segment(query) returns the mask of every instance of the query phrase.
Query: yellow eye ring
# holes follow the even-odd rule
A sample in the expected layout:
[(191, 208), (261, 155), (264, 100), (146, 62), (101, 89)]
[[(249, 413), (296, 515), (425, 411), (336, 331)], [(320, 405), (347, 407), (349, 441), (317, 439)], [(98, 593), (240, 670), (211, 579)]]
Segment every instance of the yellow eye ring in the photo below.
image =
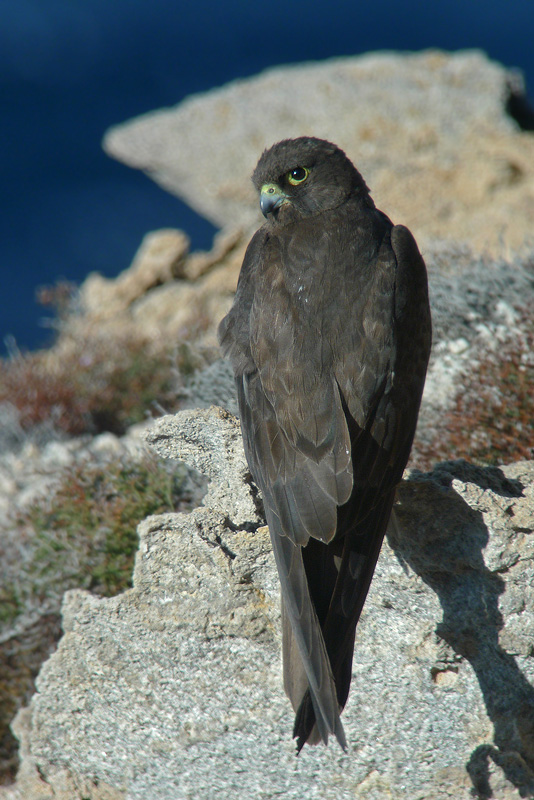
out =
[(307, 178), (309, 174), (309, 170), (306, 168), (300, 166), (293, 169), (287, 173), (287, 180), (291, 185), (296, 186), (303, 183)]

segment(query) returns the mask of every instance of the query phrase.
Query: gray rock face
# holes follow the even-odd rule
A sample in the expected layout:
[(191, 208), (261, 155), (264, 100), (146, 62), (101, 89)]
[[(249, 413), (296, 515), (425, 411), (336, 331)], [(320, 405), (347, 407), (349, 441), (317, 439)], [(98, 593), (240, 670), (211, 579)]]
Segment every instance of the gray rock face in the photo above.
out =
[(501, 469), (480, 469), (463, 462), (447, 462), (428, 474), (410, 473), (399, 488), (396, 522), (383, 549), (358, 631), (352, 689), (343, 719), (351, 750), (346, 756), (336, 746), (308, 748), (296, 759), (291, 738), (292, 713), (281, 686), (278, 584), (268, 538), (246, 470), (236, 420), (215, 407), (208, 411), (188, 411), (160, 420), (148, 438), (158, 452), (183, 459), (209, 476), (212, 484), (202, 506), (191, 513), (150, 517), (141, 526), (133, 589), (113, 599), (98, 600), (85, 591), (68, 592), (63, 609), (65, 634), (57, 651), (42, 670), (29, 712), (21, 712), (14, 729), (25, 744), (18, 785), (0, 792), (2, 800), (62, 799), (183, 800), (190, 798), (278, 797), (372, 800), (436, 800), (494, 796), (502, 800), (534, 796), (534, 601), (530, 587), (534, 578), (534, 462)]
[[(210, 479), (209, 487), (203, 502), (206, 507), (219, 509), (227, 515), (232, 525), (238, 528), (257, 527), (259, 521), (257, 503), (251, 490), (249, 471), (241, 444), (241, 432), (238, 420), (222, 408), (212, 408), (208, 410), (198, 410), (195, 414), (184, 412), (158, 419), (147, 433), (147, 441), (161, 457), (179, 459)], [(248, 480), (249, 490), (245, 489)]]

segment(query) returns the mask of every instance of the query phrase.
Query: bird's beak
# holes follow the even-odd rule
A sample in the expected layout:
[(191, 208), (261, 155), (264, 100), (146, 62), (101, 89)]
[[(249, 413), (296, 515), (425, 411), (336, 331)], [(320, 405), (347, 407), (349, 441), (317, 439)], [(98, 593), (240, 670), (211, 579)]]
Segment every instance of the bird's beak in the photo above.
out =
[(269, 214), (279, 208), (283, 203), (287, 201), (287, 196), (285, 195), (277, 184), (265, 184), (261, 187), (260, 196), (260, 206), (263, 216), (267, 218)]

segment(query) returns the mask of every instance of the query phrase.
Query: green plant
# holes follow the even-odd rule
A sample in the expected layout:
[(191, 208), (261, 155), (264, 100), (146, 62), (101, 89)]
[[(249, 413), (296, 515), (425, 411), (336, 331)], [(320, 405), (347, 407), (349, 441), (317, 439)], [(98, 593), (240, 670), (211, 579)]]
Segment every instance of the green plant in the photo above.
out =
[(12, 580), (4, 581), (0, 587), (0, 627), (10, 623), (19, 616), (23, 609), (23, 605), (16, 583)]
[(32, 625), (23, 627), (20, 633), (6, 638), (0, 645), (0, 784), (13, 778), (17, 767), (16, 742), (8, 728), (18, 708), (30, 698), (35, 689), (34, 681), (42, 662), (53, 650), (60, 633), (59, 605), (66, 589), (82, 587), (104, 596), (113, 595), (131, 586), (132, 572), (138, 541), (136, 525), (148, 515), (176, 511), (190, 502), (184, 491), (184, 468), (168, 467), (147, 454), (143, 460), (135, 462), (119, 458), (103, 463), (84, 462), (66, 470), (56, 490), (19, 513), (15, 523), (28, 540), (31, 558), (23, 562), (15, 577), (3, 580), (0, 592), (0, 623), (6, 631), (29, 608), (46, 610)]
[(51, 499), (34, 504), (27, 512), (24, 522), (32, 528), (35, 534), (35, 551), (30, 570), (30, 578), (41, 586), (44, 593), (57, 591), (57, 581), (61, 583), (62, 591), (73, 586), (82, 586), (103, 595), (112, 595), (131, 585), (131, 577), (137, 542), (136, 526), (146, 516), (175, 510), (183, 501), (183, 471), (169, 470), (148, 456), (144, 461), (137, 463), (116, 460), (103, 466), (88, 463), (78, 465), (66, 475), (64, 481)]

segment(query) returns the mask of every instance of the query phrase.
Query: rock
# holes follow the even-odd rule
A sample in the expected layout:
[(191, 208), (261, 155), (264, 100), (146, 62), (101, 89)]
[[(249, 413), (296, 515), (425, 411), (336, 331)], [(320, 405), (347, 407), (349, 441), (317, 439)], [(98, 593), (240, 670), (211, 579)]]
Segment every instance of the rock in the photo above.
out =
[[(241, 246), (212, 264), (212, 268), (202, 274), (195, 280), (183, 279), (155, 288), (142, 297), (131, 307), (130, 320), (137, 330), (145, 330), (149, 336), (163, 335), (176, 342), (188, 341), (195, 342), (199, 346), (218, 348), (216, 332), (219, 323), (231, 305), (244, 252), (244, 241)], [(196, 269), (203, 259), (204, 264), (211, 259), (211, 253), (202, 257), (191, 254), (192, 269)], [(188, 271), (187, 265), (183, 270)]]
[(175, 415), (160, 418), (147, 433), (146, 441), (161, 457), (179, 459), (205, 476), (209, 479), (208, 491), (202, 503), (207, 507), (223, 510), (232, 525), (238, 528), (257, 527), (260, 520), (255, 492), (251, 491), (249, 471), (241, 443), (241, 432), (238, 420), (225, 410), (214, 407), (208, 410), (184, 411)]
[(224, 260), (243, 244), (243, 232), (241, 229), (229, 228), (218, 233), (214, 238), (212, 250), (208, 252), (198, 252), (192, 253), (190, 258), (184, 263), (183, 276), (180, 276), (192, 281), (196, 280)]
[(115, 279), (107, 279), (94, 272), (84, 281), (83, 300), (83, 307), (86, 314), (98, 318), (115, 315), (129, 308), (134, 301), (146, 294), (149, 290), (183, 275), (183, 265), (189, 250), (189, 239), (181, 230), (160, 230), (146, 234), (131, 265)]
[(147, 340), (155, 352), (173, 342), (191, 341), (195, 343), (197, 350), (211, 352), (217, 349), (216, 331), (219, 321), (228, 311), (235, 289), (246, 242), (241, 231), (235, 228), (216, 235), (210, 252), (196, 252), (189, 254), (189, 238), (180, 230), (155, 231), (146, 235), (130, 267), (114, 279), (106, 278), (96, 273), (89, 275), (80, 288), (77, 304), (77, 312), (68, 316), (64, 321), (58, 341), (51, 352), (62, 360), (82, 341), (92, 342), (100, 337), (112, 341), (128, 335), (134, 341)]
[(4, 800), (75, 800), (79, 798), (86, 800), (126, 800), (123, 792), (107, 785), (101, 781), (96, 784), (93, 780), (72, 775), (67, 769), (52, 769), (53, 780), (44, 780), (40, 774), (35, 760), (30, 754), (31, 716), (28, 709), (22, 709), (18, 714), (12, 726), (20, 743), (21, 766), (18, 773), (16, 785), (5, 788), (0, 788), (0, 797)]
[(207, 408), (213, 405), (219, 405), (238, 417), (239, 412), (232, 365), (229, 360), (220, 358), (205, 369), (195, 374), (190, 381), (184, 396), (184, 407)]
[(333, 140), (347, 151), (366, 179), (376, 203), (396, 221), (406, 223), (422, 243), (430, 237), (467, 242), (473, 249), (500, 252), (520, 248), (531, 236), (534, 207), (534, 136), (524, 132), (508, 114), (510, 96), (521, 98), (523, 89), (519, 75), (487, 59), (481, 51), (461, 51), (453, 54), (431, 51), (413, 54), (377, 53), (294, 66), (280, 67), (185, 100), (175, 108), (156, 111), (110, 129), (103, 143), (108, 154), (145, 172), (218, 226), (255, 226), (261, 218), (249, 177), (262, 150), (283, 138), (309, 134)]
[(530, 588), (534, 579), (534, 462), (487, 470), (461, 462), (446, 462), (430, 473), (408, 473), (399, 490), (395, 522), (385, 543), (358, 630), (351, 693), (343, 718), (351, 749), (346, 756), (337, 746), (306, 748), (297, 760), (291, 738), (292, 712), (282, 690), (278, 583), (267, 534), (246, 469), (236, 421), (218, 408), (188, 412), (160, 420), (149, 438), (159, 453), (182, 458), (211, 477), (211, 486), (203, 506), (188, 514), (169, 514), (148, 519), (139, 526), (140, 544), (132, 589), (112, 599), (100, 600), (83, 591), (68, 592), (63, 605), (64, 635), (56, 652), (42, 669), (29, 711), (19, 714), (15, 730), (25, 743), (19, 784), (0, 791), (1, 800), (62, 797), (61, 786), (70, 786), (70, 800), (117, 798), (132, 800), (184, 800), (193, 797), (320, 797), (329, 800), (408, 800), (452, 797), (456, 800), (492, 796), (505, 800), (534, 796), (534, 660), (533, 656), (534, 604)]

